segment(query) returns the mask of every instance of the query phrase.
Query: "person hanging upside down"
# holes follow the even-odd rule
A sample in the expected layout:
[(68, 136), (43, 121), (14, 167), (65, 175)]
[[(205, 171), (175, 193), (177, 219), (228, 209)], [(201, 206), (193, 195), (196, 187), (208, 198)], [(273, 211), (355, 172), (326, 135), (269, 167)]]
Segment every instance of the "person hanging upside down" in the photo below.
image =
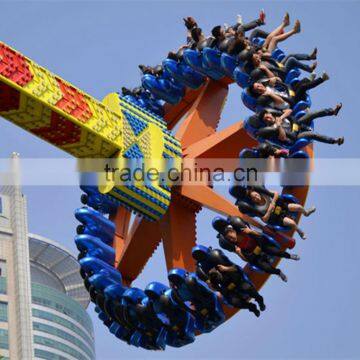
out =
[(310, 126), (312, 121), (317, 118), (326, 116), (337, 115), (343, 104), (339, 104), (333, 108), (329, 108), (313, 112), (309, 112), (298, 120), (291, 116), (292, 110), (288, 109), (278, 113), (265, 109), (259, 114), (259, 118), (265, 123), (265, 127), (257, 131), (256, 136), (257, 136), (263, 139), (274, 140), (278, 140), (284, 143), (293, 143), (297, 140), (303, 138), (329, 144), (335, 144), (342, 145), (344, 142), (344, 137), (334, 138), (316, 133), (313, 130)]
[(275, 191), (274, 192), (267, 189), (263, 186), (254, 185), (245, 187), (235, 185), (230, 190), (230, 194), (236, 198), (236, 204), (241, 212), (253, 217), (258, 217), (267, 224), (288, 227), (296, 231), (302, 239), (306, 239), (305, 233), (299, 228), (295, 221), (291, 216), (290, 213), (297, 213), (302, 214), (307, 217), (311, 215), (317, 209), (313, 206), (307, 210), (301, 205), (297, 203), (291, 203), (279, 193)]

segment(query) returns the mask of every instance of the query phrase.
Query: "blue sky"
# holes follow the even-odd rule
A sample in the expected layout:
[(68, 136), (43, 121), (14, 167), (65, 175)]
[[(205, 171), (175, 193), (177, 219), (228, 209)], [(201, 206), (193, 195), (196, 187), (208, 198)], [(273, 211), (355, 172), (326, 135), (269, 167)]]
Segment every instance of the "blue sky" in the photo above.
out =
[[(289, 52), (307, 52), (319, 46), (319, 71), (328, 70), (332, 80), (312, 92), (313, 108), (332, 106), (340, 100), (345, 104), (339, 118), (320, 119), (317, 124), (318, 131), (334, 135), (345, 135), (345, 144), (341, 147), (316, 144), (316, 156), (331, 158), (358, 158), (360, 154), (359, 142), (360, 122), (357, 107), (359, 103), (359, 20), (360, 2), (290, 1), (263, 2), (217, 1), (170, 1), (56, 2), (7, 2), (1, 1), (0, 39), (99, 99), (123, 86), (131, 87), (140, 83), (138, 64), (158, 64), (170, 49), (176, 49), (186, 38), (181, 18), (190, 15), (194, 16), (206, 31), (216, 25), (235, 21), (236, 14), (242, 14), (245, 20), (254, 19), (261, 8), (266, 10), (268, 22), (267, 28), (271, 29), (280, 22), (285, 11), (289, 11), (292, 19), (300, 18), (304, 32), (286, 42), (282, 48)], [(306, 242), (298, 242), (297, 252), (301, 255), (301, 262), (283, 262), (281, 266), (290, 278), (286, 285), (277, 278), (271, 279), (262, 290), (268, 310), (258, 319), (243, 311), (212, 333), (199, 337), (194, 344), (182, 349), (168, 348), (165, 353), (148, 352), (128, 346), (114, 338), (96, 318), (91, 307), (89, 311), (95, 323), (97, 359), (146, 358), (360, 358), (359, 332), (360, 314), (359, 264), (360, 242), (356, 226), (360, 195), (359, 187), (330, 187), (318, 186), (311, 189), (308, 204), (317, 206), (318, 211), (312, 218), (302, 220), (302, 224), (309, 236)], [(25, 187), (24, 192), (28, 197), (30, 230), (54, 239), (75, 250), (73, 240), (76, 224), (73, 212), (79, 205), (80, 190), (74, 187)], [(64, 153), (24, 132), (5, 121), (0, 121), (0, 157), (7, 157), (13, 151), (20, 152), (22, 157), (63, 157)], [(249, 114), (240, 101), (240, 89), (232, 88), (223, 116), (221, 129)], [(143, 277), (137, 284), (143, 286), (151, 280), (165, 281), (166, 273), (161, 246), (152, 259)], [(204, 210), (198, 218), (198, 241), (205, 244), (215, 244), (215, 235), (210, 224), (213, 213)], [(333, 171), (343, 171), (340, 166)]]

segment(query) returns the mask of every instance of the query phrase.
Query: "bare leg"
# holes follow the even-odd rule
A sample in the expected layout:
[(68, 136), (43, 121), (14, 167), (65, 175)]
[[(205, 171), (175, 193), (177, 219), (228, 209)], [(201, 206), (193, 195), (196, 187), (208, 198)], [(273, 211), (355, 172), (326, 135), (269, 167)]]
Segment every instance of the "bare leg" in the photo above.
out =
[(270, 40), (268, 44), (267, 49), (270, 53), (276, 48), (278, 43), (283, 41), (287, 39), (291, 36), (300, 32), (301, 28), (300, 26), (300, 22), (297, 20), (294, 27), (291, 31), (281, 34), (275, 36)]
[(284, 225), (289, 227), (297, 232), (301, 238), (305, 240), (306, 238), (306, 237), (305, 233), (301, 230), (293, 219), (289, 217), (285, 217), (283, 221), (283, 223)]
[(302, 206), (302, 205), (294, 203), (289, 203), (288, 206), (289, 211), (303, 214), (306, 216), (308, 216), (313, 213), (315, 212), (316, 208), (314, 207), (312, 207), (307, 210)]
[(265, 41), (264, 46), (266, 48), (268, 47), (270, 42), (275, 36), (279, 35), (283, 32), (284, 28), (290, 24), (289, 14), (287, 13), (286, 13), (283, 20), (281, 24), (268, 35)]

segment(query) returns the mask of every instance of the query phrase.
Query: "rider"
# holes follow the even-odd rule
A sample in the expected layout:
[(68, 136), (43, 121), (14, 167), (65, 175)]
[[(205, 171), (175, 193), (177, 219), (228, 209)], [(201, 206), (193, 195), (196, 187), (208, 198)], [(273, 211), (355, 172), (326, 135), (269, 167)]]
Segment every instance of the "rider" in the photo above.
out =
[[(328, 73), (324, 72), (321, 77), (313, 79), (304, 78), (294, 84), (291, 89), (294, 93), (290, 93), (287, 85), (283, 84), (281, 79), (277, 77), (265, 78), (252, 83), (249, 88), (249, 92), (256, 100), (257, 105), (263, 107), (269, 107), (281, 110), (292, 107), (298, 102), (306, 99), (306, 92), (318, 86), (329, 79)], [(279, 83), (285, 90), (280, 90), (274, 87)]]
[(164, 327), (170, 332), (176, 334), (176, 338), (180, 340), (188, 343), (194, 341), (194, 335), (191, 331), (188, 333), (186, 332), (189, 321), (191, 322), (191, 315), (186, 311), (178, 306), (171, 297), (172, 289), (167, 290), (160, 293), (150, 292), (145, 291), (148, 297), (150, 298), (152, 307), (154, 312), (164, 314), (168, 320), (168, 323), (164, 323)]
[(216, 40), (216, 45), (220, 51), (225, 52), (231, 55), (235, 55), (246, 48), (250, 44), (248, 40), (245, 36), (246, 32), (265, 24), (265, 12), (261, 9), (259, 16), (259, 18), (248, 23), (243, 24), (241, 16), (238, 16), (238, 20), (236, 24), (232, 26), (228, 27), (217, 26), (212, 29), (212, 34)]
[(236, 24), (228, 28), (227, 27), (227, 32), (231, 33), (232, 31), (235, 32), (240, 32), (244, 33), (246, 32), (254, 29), (265, 24), (265, 20), (266, 16), (265, 11), (262, 9), (259, 14), (259, 18), (248, 23), (244, 24), (241, 16), (239, 15), (237, 16), (237, 20)]
[(302, 239), (306, 239), (305, 233), (300, 229), (294, 219), (290, 216), (290, 212), (302, 214), (307, 217), (311, 215), (316, 209), (314, 206), (307, 210), (301, 205), (297, 203), (289, 203), (282, 195), (275, 191), (271, 191), (265, 188), (265, 186), (252, 185), (247, 187), (239, 186), (233, 186), (230, 190), (231, 195), (237, 199), (236, 204), (240, 211), (251, 216), (256, 216), (262, 219), (266, 223), (273, 225), (277, 225), (289, 227), (297, 232)]
[(244, 70), (251, 78), (254, 81), (264, 78), (270, 78), (278, 76), (284, 81), (289, 71), (296, 67), (308, 72), (313, 72), (317, 66), (317, 62), (315, 62), (311, 65), (307, 65), (299, 60), (311, 60), (316, 58), (316, 48), (311, 55), (303, 54), (292, 54), (285, 57), (283, 61), (279, 63), (272, 58), (270, 54), (265, 54), (260, 50), (253, 48), (252, 50), (248, 51), (247, 56), (249, 60), (246, 61), (243, 67)]
[(207, 248), (207, 252), (201, 251), (193, 251), (192, 255), (196, 262), (196, 273), (200, 279), (206, 282), (212, 287), (223, 295), (226, 300), (234, 306), (248, 309), (258, 315), (257, 307), (247, 301), (249, 297), (254, 299), (259, 305), (261, 311), (265, 310), (265, 305), (262, 297), (257, 291), (250, 280), (245, 273), (242, 268), (236, 265), (229, 260), (220, 249)]
[(169, 52), (167, 57), (170, 59), (177, 61), (181, 61), (183, 58), (183, 54), (185, 49), (193, 49), (197, 46), (196, 45), (192, 37), (192, 30), (198, 28), (198, 26), (196, 20), (192, 17), (187, 17), (183, 19), (185, 26), (187, 30), (186, 44), (180, 46), (176, 52), (172, 51)]
[(313, 130), (310, 126), (313, 120), (320, 117), (331, 116), (337, 116), (342, 106), (341, 102), (333, 108), (329, 108), (313, 112), (309, 112), (307, 113), (299, 119), (293, 118), (291, 109), (287, 109), (281, 112), (276, 112), (266, 109), (259, 113), (259, 119), (263, 121), (266, 126), (257, 131), (256, 136), (269, 140), (274, 139), (279, 140), (285, 143), (287, 142), (292, 143), (299, 139), (304, 138), (330, 144), (335, 144), (342, 145), (344, 142), (344, 137), (334, 138), (316, 133)]
[(163, 74), (163, 70), (162, 65), (158, 65), (154, 67), (148, 66), (141, 64), (137, 66), (139, 67), (139, 68), (144, 75), (147, 74), (153, 75), (155, 76), (159, 76), (159, 77)]
[(281, 24), (275, 29), (269, 33), (265, 32), (260, 29), (255, 29), (250, 36), (250, 41), (255, 37), (263, 37), (265, 40), (262, 46), (263, 51), (270, 53), (276, 48), (278, 43), (281, 42), (298, 33), (300, 33), (301, 29), (301, 25), (299, 20), (296, 20), (295, 24), (292, 30), (286, 32), (284, 31), (287, 26), (290, 25), (290, 17), (288, 13), (286, 13)]
[[(210, 289), (206, 283), (201, 280), (193, 273), (186, 273), (180, 282), (174, 282), (169, 276), (169, 284), (173, 291), (172, 296), (173, 300), (183, 309), (191, 313), (196, 319), (196, 323), (204, 329), (204, 331), (209, 331), (220, 324), (224, 319), (224, 315), (217, 294)], [(189, 301), (192, 305), (191, 309), (188, 305)]]
[(287, 158), (289, 155), (289, 150), (281, 148), (270, 143), (270, 142), (265, 141), (260, 143), (256, 146), (251, 148), (247, 148), (243, 150), (240, 156), (243, 160), (256, 158), (259, 159), (266, 159), (270, 157), (279, 158)]
[(238, 217), (229, 217), (227, 221), (223, 219), (214, 222), (213, 226), (218, 232), (219, 243), (221, 247), (229, 251), (234, 252), (245, 261), (265, 272), (271, 274), (277, 274), (283, 281), (287, 281), (286, 277), (279, 269), (272, 267), (272, 257), (276, 257), (285, 258), (293, 260), (300, 260), (299, 256), (295, 254), (291, 254), (279, 248), (279, 245), (271, 238), (251, 229), (248, 224)]

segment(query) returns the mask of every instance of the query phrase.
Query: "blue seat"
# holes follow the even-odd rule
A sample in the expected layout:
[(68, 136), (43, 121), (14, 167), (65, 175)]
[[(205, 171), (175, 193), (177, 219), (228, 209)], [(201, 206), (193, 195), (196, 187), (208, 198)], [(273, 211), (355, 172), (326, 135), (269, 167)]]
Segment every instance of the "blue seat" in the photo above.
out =
[[(255, 272), (256, 273), (264, 274), (265, 272), (256, 266), (249, 263), (248, 265), (251, 271)], [(275, 262), (276, 258), (277, 257), (272, 257), (268, 256), (269, 263), (271, 264)]]
[(110, 265), (114, 265), (115, 257), (115, 252), (113, 248), (103, 243), (99, 238), (89, 235), (77, 235), (75, 238), (75, 242), (77, 247), (79, 251), (87, 255), (98, 258), (104, 261)]
[(239, 158), (241, 159), (258, 158), (259, 156), (259, 154), (258, 150), (249, 148), (243, 148), (239, 154)]
[(253, 115), (246, 118), (244, 122), (244, 128), (251, 137), (257, 140), (258, 140), (258, 137), (256, 136), (256, 132), (261, 128), (265, 126), (265, 123), (256, 116)]
[(141, 104), (138, 99), (137, 97), (130, 95), (126, 95), (122, 97), (124, 99), (134, 104), (134, 105), (141, 106)]
[(142, 94), (139, 96), (138, 103), (139, 101), (139, 106), (144, 108), (153, 113), (160, 116), (164, 116), (164, 109), (163, 105), (160, 100), (153, 99), (150, 95), (152, 94)]
[(165, 59), (162, 64), (164, 69), (166, 69), (168, 73), (170, 73), (173, 78), (183, 85), (191, 88), (196, 89), (203, 85), (205, 81), (205, 77), (201, 74), (195, 71), (188, 65), (184, 62), (179, 63), (171, 59)]
[(135, 312), (131, 306), (132, 305), (140, 303), (146, 296), (144, 292), (141, 289), (133, 287), (129, 288), (122, 294), (121, 301), (122, 306), (127, 308), (129, 316), (129, 317), (133, 319), (134, 323), (135, 324), (139, 323)]
[(221, 74), (223, 71), (221, 64), (221, 56), (222, 52), (216, 49), (212, 48), (205, 47), (202, 51), (203, 61), (203, 67), (211, 69)]
[(196, 246), (192, 248), (192, 254), (193, 258), (197, 258), (197, 254), (207, 255), (209, 252), (209, 248), (203, 245), (196, 245)]
[[(135, 346), (144, 343), (148, 346), (152, 346), (157, 349), (161, 349), (164, 350), (166, 346), (166, 338), (167, 332), (165, 328), (161, 326), (160, 329), (157, 323), (153, 322), (145, 324), (146, 323), (141, 322), (137, 314), (137, 310), (139, 309), (139, 306), (143, 307), (142, 314), (144, 314), (147, 310), (149, 299), (146, 295), (141, 289), (135, 288), (128, 288), (124, 293), (122, 297), (122, 303), (127, 309), (127, 313), (129, 317), (134, 323), (138, 330), (133, 336), (129, 342)], [(153, 316), (152, 312), (148, 313), (149, 317)]]
[(121, 273), (113, 267), (109, 265), (105, 262), (97, 258), (88, 256), (83, 257), (79, 262), (82, 270), (87, 274), (91, 276), (91, 275), (99, 273), (107, 274), (120, 283), (122, 282), (122, 280)]
[(137, 303), (141, 300), (146, 297), (146, 295), (143, 290), (140, 289), (135, 287), (131, 287), (133, 288), (129, 288), (123, 293), (122, 297), (122, 301), (123, 300), (130, 303)]
[(242, 71), (242, 68), (238, 67), (236, 67), (233, 73), (233, 77), (236, 82), (240, 87), (245, 88), (249, 87), (251, 83), (251, 79), (250, 79), (249, 75), (248, 75)]
[(111, 333), (115, 335), (118, 331), (122, 331), (123, 328), (120, 326), (122, 325), (120, 325), (115, 322), (113, 322), (111, 326), (109, 328), (110, 333)]
[[(257, 149), (245, 148), (240, 152), (239, 157), (239, 158), (244, 159), (259, 158), (259, 152)], [(307, 153), (301, 150), (296, 150), (296, 147), (293, 147), (291, 152), (289, 152), (289, 154), (288, 158), (301, 159), (308, 159), (309, 157)], [(297, 145), (301, 146), (300, 143)]]
[(80, 182), (80, 186), (81, 190), (87, 193), (82, 195), (81, 200), (83, 203), (103, 213), (107, 214), (111, 213), (115, 213), (118, 207), (122, 204), (112, 197), (102, 194), (98, 190), (97, 184), (98, 184), (97, 173), (81, 173)]
[(307, 111), (303, 110), (300, 111), (299, 111), (295, 114), (295, 118), (298, 120), (307, 114)]
[[(294, 145), (289, 148), (290, 152), (290, 154), (294, 154), (301, 151), (302, 149), (311, 143), (311, 141), (307, 139), (303, 138), (300, 138), (302, 139), (297, 140)], [(299, 157), (307, 158), (309, 157), (305, 155), (303, 156), (299, 156), (299, 154), (296, 156)], [(302, 154), (300, 153), (305, 154), (304, 152), (299, 153)]]
[(164, 109), (160, 99), (153, 97), (151, 93), (146, 91), (145, 90), (136, 96), (130, 95), (121, 96), (121, 98), (134, 105), (145, 109), (157, 115), (162, 116), (164, 115)]
[(105, 322), (110, 319), (108, 317), (100, 308), (100, 311), (98, 311), (98, 315), (99, 319), (103, 321), (104, 322)]
[(224, 75), (220, 72), (214, 70), (210, 68), (205, 67), (203, 63), (203, 58), (201, 53), (195, 50), (186, 49), (184, 52), (183, 57), (185, 62), (193, 69), (197, 72), (198, 72), (215, 80), (217, 80), (221, 79)]
[(275, 239), (268, 235), (264, 233), (263, 232), (262, 237), (263, 241), (267, 244), (272, 245), (270, 246), (275, 246), (276, 248), (280, 248), (280, 245), (279, 244)]
[(183, 305), (188, 307), (188, 311), (191, 312), (190, 303), (195, 307), (194, 317), (195, 315), (195, 327), (202, 332), (210, 332), (224, 321), (225, 317), (220, 303), (215, 293), (210, 289), (206, 283), (202, 281), (193, 273), (189, 273), (181, 269), (172, 269), (168, 274), (168, 278), (177, 295), (175, 301), (180, 298), (183, 303)]
[(311, 107), (311, 100), (308, 94), (305, 101), (302, 101), (304, 100), (298, 102), (298, 103), (294, 105), (293, 109), (292, 109), (294, 114), (296, 114), (300, 111), (306, 110), (307, 109)]
[(254, 39), (253, 37), (252, 43), (255, 45), (261, 46), (265, 43), (265, 39), (264, 38), (256, 37)]
[(277, 61), (280, 62), (285, 58), (285, 54), (284, 53), (281, 49), (277, 48), (272, 52), (271, 57)]
[(193, 342), (195, 338), (194, 330), (195, 331), (194, 321), (191, 315), (187, 312), (180, 308), (178, 304), (172, 299), (172, 290), (160, 283), (156, 282), (152, 282), (146, 286), (145, 293), (152, 302), (154, 310), (162, 321), (167, 327), (168, 331), (166, 339), (167, 345), (178, 347), (186, 345)]
[(115, 322), (114, 322), (110, 325), (109, 329), (110, 333), (114, 334), (115, 336), (121, 340), (126, 341), (129, 335), (129, 330), (125, 328), (119, 324)]
[(92, 235), (99, 238), (107, 244), (112, 244), (115, 231), (115, 224), (110, 220), (103, 216), (103, 214), (91, 208), (87, 207), (83, 207), (75, 210), (75, 215), (76, 219), (80, 221), (84, 226), (82, 233), (88, 235)]
[(147, 296), (151, 298), (156, 298), (160, 296), (165, 293), (165, 291), (169, 289), (169, 287), (161, 283), (157, 282), (150, 282), (146, 287), (144, 291)]
[(297, 150), (299, 151), (294, 151), (289, 157), (296, 159), (309, 159), (309, 156), (305, 151), (301, 150)]
[(152, 93), (156, 97), (162, 99), (167, 102), (171, 104), (175, 104), (179, 103), (185, 94), (185, 89), (181, 84), (177, 84), (170, 80), (162, 78), (159, 78), (149, 74), (145, 74), (141, 79), (143, 87)]
[(226, 53), (222, 53), (221, 56), (220, 61), (223, 74), (224, 72), (228, 77), (233, 78), (233, 73), (236, 67), (238, 66), (242, 66), (244, 64), (243, 63), (236, 59), (237, 58)]
[(105, 297), (111, 300), (118, 300), (120, 301), (124, 292), (128, 289), (121, 284), (117, 283), (118, 284), (112, 284), (106, 287), (104, 291), (104, 293)]
[(115, 285), (117, 284), (117, 280), (112, 276), (107, 273), (103, 273), (99, 272), (89, 277), (89, 281), (92, 286), (96, 289), (96, 291), (101, 293), (102, 294), (106, 287), (111, 285)]
[(286, 77), (285, 79), (285, 83), (293, 86), (294, 84), (294, 80), (297, 81), (299, 81), (299, 79), (298, 79), (301, 74), (301, 71), (297, 68), (293, 68), (295, 69), (292, 69), (288, 72)]
[[(281, 49), (277, 48), (275, 49), (274, 49), (271, 55), (273, 59), (278, 60), (276, 61), (280, 62), (285, 58), (285, 54)], [(253, 44), (259, 46), (263, 46), (265, 42), (265, 39), (263, 38), (257, 37), (252, 40), (252, 42)]]
[(255, 98), (254, 98), (250, 95), (249, 94), (245, 88), (242, 93), (241, 98), (245, 106), (252, 111), (256, 112), (257, 104), (257, 102)]
[(120, 305), (121, 303), (122, 296), (123, 294), (128, 288), (119, 283), (114, 284), (113, 282), (112, 284), (108, 285), (104, 288), (103, 293), (105, 298), (104, 305), (104, 310), (111, 318), (116, 319), (116, 306)]
[(218, 233), (222, 233), (225, 227), (230, 224), (229, 223), (228, 220), (220, 216), (217, 216), (213, 218), (212, 222), (212, 226)]

